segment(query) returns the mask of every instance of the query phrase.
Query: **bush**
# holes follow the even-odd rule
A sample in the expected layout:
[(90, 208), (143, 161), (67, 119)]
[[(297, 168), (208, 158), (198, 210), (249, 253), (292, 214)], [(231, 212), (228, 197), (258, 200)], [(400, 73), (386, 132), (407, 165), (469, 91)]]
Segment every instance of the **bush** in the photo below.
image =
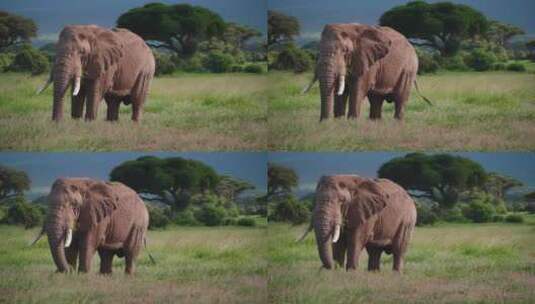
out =
[(465, 71), (469, 69), (465, 62), (463, 54), (459, 54), (451, 57), (436, 57), (436, 59), (439, 63), (440, 67), (441, 67), (446, 70), (455, 71)]
[(218, 73), (230, 72), (233, 65), (235, 65), (235, 60), (231, 55), (225, 54), (219, 51), (214, 51), (209, 53), (207, 57), (204, 60), (203, 64), (204, 68), (211, 72)]
[(416, 226), (432, 225), (438, 220), (438, 216), (435, 213), (432, 208), (431, 208), (425, 204), (421, 203), (417, 203), (416, 205), (417, 211), (417, 219)]
[(256, 222), (254, 218), (248, 217), (243, 217), (239, 219), (238, 218), (237, 225), (241, 226), (245, 226), (252, 227), (256, 226)]
[(8, 224), (19, 225), (23, 225), (27, 229), (35, 227), (41, 225), (43, 221), (44, 217), (44, 211), (42, 207), (37, 205), (31, 204), (27, 202), (22, 198), (17, 198), (15, 202), (8, 208), (7, 213), (5, 217), (5, 222)]
[(528, 212), (528, 213), (535, 214), (535, 202), (528, 202), (525, 206), (524, 210)]
[(206, 204), (195, 213), (195, 218), (200, 222), (208, 226), (217, 226), (223, 224), (224, 219), (227, 215), (226, 211), (223, 207), (212, 205)]
[(509, 71), (521, 72), (525, 72), (526, 70), (526, 68), (524, 64), (518, 63), (511, 63), (507, 65), (506, 69)]
[(518, 214), (510, 214), (505, 217), (505, 221), (509, 223), (520, 223), (524, 222), (524, 217), (522, 215)]
[(185, 209), (185, 210), (178, 212), (174, 213), (172, 219), (173, 223), (177, 225), (184, 226), (197, 226), (201, 224), (195, 217), (193, 210), (189, 209)]
[(245, 65), (244, 72), (249, 73), (261, 74), (266, 72), (266, 69), (264, 65), (258, 64), (250, 64), (246, 66)]
[(8, 69), (8, 68), (12, 63), (15, 56), (11, 53), (0, 53), (0, 72), (2, 72)]
[(275, 61), (272, 65), (273, 68), (277, 70), (292, 70), (297, 73), (301, 73), (310, 70), (313, 65), (312, 59), (310, 55), (305, 51), (299, 48), (292, 44), (289, 44), (277, 55)]
[(170, 222), (169, 218), (162, 208), (156, 207), (147, 206), (147, 208), (149, 212), (149, 229), (153, 229), (164, 228), (168, 226)]
[(492, 222), (503, 222), (505, 220), (505, 216), (504, 215), (500, 215), (500, 214), (498, 215), (494, 215), (492, 218)]
[(14, 58), (8, 69), (9, 71), (22, 72), (30, 72), (34, 75), (38, 75), (43, 73), (47, 70), (49, 66), (49, 62), (47, 57), (40, 51), (36, 49), (29, 45), (26, 45), (21, 48)]
[(490, 205), (478, 200), (471, 203), (464, 208), (463, 212), (465, 217), (471, 220), (476, 223), (482, 223), (491, 221), (495, 213), (494, 208)]
[(419, 51), (417, 52), (418, 56), (418, 60), (419, 64), (418, 69), (418, 74), (422, 74), (433, 73), (437, 72), (440, 67), (439, 65), (432, 55), (427, 52), (423, 51)]
[(240, 65), (232, 65), (231, 68), (231, 72), (235, 73), (242, 72), (244, 70), (242, 66)]
[(156, 65), (155, 70), (155, 75), (157, 76), (162, 75), (166, 75), (171, 74), (176, 70), (176, 66), (172, 59), (172, 56), (171, 56), (167, 54), (163, 54), (156, 52), (154, 52), (155, 62)]
[(230, 226), (236, 225), (238, 224), (238, 220), (236, 218), (232, 217), (228, 217), (223, 220), (223, 225)]
[(492, 69), (497, 71), (502, 70), (506, 70), (506, 65), (503, 63), (495, 63), (492, 68)]
[(272, 214), (270, 214), (270, 220), (277, 221), (285, 222), (289, 222), (296, 225), (308, 222), (310, 216), (310, 212), (305, 204), (301, 203), (294, 197), (290, 196), (291, 197), (283, 198), (275, 204)]
[(495, 55), (491, 52), (485, 50), (481, 48), (477, 48), (472, 51), (465, 59), (467, 66), (476, 71), (487, 71), (491, 69), (493, 65), (497, 60)]
[(445, 210), (443, 215), (442, 216), (443, 220), (447, 221), (448, 222), (466, 222), (467, 220), (464, 216), (462, 211), (461, 208), (455, 207), (453, 207), (453, 208)]

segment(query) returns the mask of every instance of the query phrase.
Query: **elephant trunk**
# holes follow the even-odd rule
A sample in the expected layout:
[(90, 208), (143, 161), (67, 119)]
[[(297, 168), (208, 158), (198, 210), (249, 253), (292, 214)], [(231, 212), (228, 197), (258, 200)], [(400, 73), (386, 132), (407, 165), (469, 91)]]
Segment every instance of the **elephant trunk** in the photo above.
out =
[(65, 247), (69, 246), (72, 239), (72, 230), (67, 223), (68, 221), (61, 215), (64, 213), (61, 208), (55, 206), (51, 208), (45, 226), (46, 233), (48, 237), (49, 245), (53, 259), (57, 267), (58, 272), (68, 272), (70, 268), (65, 255)]
[(334, 91), (335, 75), (333, 65), (320, 59), (320, 65), (321, 63), (319, 74), (318, 76), (320, 85), (321, 105), (321, 110), (320, 121), (326, 119), (330, 118), (332, 115), (334, 104)]
[(63, 101), (65, 93), (70, 83), (74, 81), (73, 95), (77, 95), (80, 89), (81, 75), (81, 62), (72, 56), (67, 57), (65, 58), (60, 57), (56, 62), (54, 69), (54, 73), (53, 77), (54, 87), (53, 115), (52, 119), (55, 121), (60, 121), (63, 117)]
[(315, 229), (316, 239), (319, 256), (324, 268), (329, 269), (333, 269), (332, 243), (338, 242), (340, 235), (342, 220), (340, 208), (331, 204), (328, 208), (319, 208), (315, 213)]

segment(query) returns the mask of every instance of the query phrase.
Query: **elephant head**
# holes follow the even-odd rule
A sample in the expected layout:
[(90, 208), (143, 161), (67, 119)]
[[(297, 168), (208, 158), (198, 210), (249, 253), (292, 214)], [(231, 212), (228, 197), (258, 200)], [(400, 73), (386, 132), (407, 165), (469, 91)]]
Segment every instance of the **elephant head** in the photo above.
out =
[(64, 272), (69, 271), (69, 266), (66, 259), (65, 252), (65, 248), (71, 246), (73, 231), (77, 228), (76, 226), (84, 200), (85, 192), (92, 183), (90, 179), (63, 179), (59, 178), (53, 185), (48, 198), (49, 203), (49, 207), (43, 230), (47, 235), (52, 256), (59, 272)]
[(68, 87), (72, 82), (73, 86), (72, 92), (75, 97), (80, 91), (82, 78), (93, 80), (100, 76), (117, 62), (122, 55), (122, 45), (117, 35), (112, 31), (104, 29), (94, 25), (71, 25), (64, 28), (60, 34), (56, 49), (56, 54), (54, 66), (49, 79), (40, 91), (45, 90), (49, 83), (54, 82), (54, 87), (53, 120), (62, 120), (63, 98)]
[(321, 105), (321, 114), (320, 121), (330, 117), (332, 113), (335, 94), (340, 95), (344, 93), (347, 74), (357, 78), (370, 68), (374, 63), (387, 55), (393, 42), (377, 28), (359, 24), (330, 24), (325, 26), (321, 36), (316, 73), (320, 83)]
[(323, 176), (318, 183), (316, 191), (315, 207), (312, 221), (316, 236), (316, 241), (319, 254), (321, 260), (324, 268), (331, 269), (333, 266), (332, 248), (331, 243), (336, 243), (339, 239), (341, 231), (344, 229), (344, 225), (357, 225), (383, 209), (386, 205), (386, 200), (382, 197), (380, 188), (373, 181), (354, 175), (337, 175), (333, 176)]

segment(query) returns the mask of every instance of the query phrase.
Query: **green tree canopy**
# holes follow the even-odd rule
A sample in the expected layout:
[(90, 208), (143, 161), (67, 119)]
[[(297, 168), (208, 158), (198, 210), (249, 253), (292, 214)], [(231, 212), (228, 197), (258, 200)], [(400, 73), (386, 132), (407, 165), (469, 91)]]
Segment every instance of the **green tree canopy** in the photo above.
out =
[(29, 42), (31, 38), (36, 36), (37, 32), (37, 26), (33, 20), (31, 19), (9, 13), (5, 11), (0, 11), (0, 49), (19, 44)]
[(226, 29), (223, 34), (223, 40), (227, 43), (234, 45), (236, 48), (241, 49), (248, 40), (253, 38), (262, 36), (261, 32), (255, 29), (235, 23), (227, 23)]
[(487, 180), (487, 174), (481, 165), (467, 158), (445, 154), (440, 154), (428, 155), (420, 153), (411, 153), (403, 157), (395, 158), (382, 165), (378, 172), (378, 176), (382, 178), (387, 178), (399, 184), (416, 197), (422, 197), (431, 199), (437, 202), (443, 207), (451, 207), (458, 201), (460, 192), (484, 187)]
[(489, 23), (489, 27), (486, 35), (489, 40), (497, 45), (504, 47), (508, 41), (515, 36), (525, 34), (524, 30), (520, 28), (513, 25), (500, 22), (492, 19)]
[(489, 27), (489, 23), (487, 19), (483, 14), (467, 5), (459, 4), (454, 4), (449, 2), (427, 3), (423, 1), (414, 1), (403, 5), (394, 7), (383, 14), (380, 18), (380, 25), (391, 27), (402, 33), (416, 45), (430, 47), (439, 51), (444, 56), (454, 55), (459, 50), (462, 39), (476, 38), (486, 34)]
[(226, 24), (219, 15), (203, 7), (184, 4), (167, 5), (162, 3), (151, 3), (143, 6), (131, 9), (119, 17), (117, 21), (117, 27), (126, 28), (141, 36), (150, 46), (158, 48), (163, 48), (187, 57), (193, 55), (197, 50), (198, 44), (203, 41), (212, 37), (221, 37), (225, 31)]
[(491, 194), (500, 199), (504, 199), (505, 193), (509, 190), (513, 188), (522, 186), (523, 184), (522, 182), (512, 177), (499, 174), (499, 173), (492, 172), (488, 174), (487, 179), (484, 186), (486, 192)]
[(300, 29), (300, 25), (298, 19), (295, 17), (286, 15), (278, 11), (268, 10), (268, 45), (271, 46), (278, 44), (284, 41), (292, 41), (295, 36), (299, 35)]
[(16, 170), (12, 168), (0, 165), (0, 201), (22, 195), (24, 191), (30, 190), (31, 181), (26, 172), (22, 171)]
[(277, 164), (269, 163), (268, 166), (268, 189), (267, 194), (268, 198), (278, 195), (285, 194), (289, 194), (293, 188), (297, 187), (298, 183), (298, 176), (294, 170)]
[(215, 191), (219, 196), (231, 201), (234, 201), (236, 197), (245, 191), (255, 189), (255, 187), (250, 183), (246, 181), (232, 177), (227, 175), (224, 175), (220, 177), (218, 185), (216, 186)]
[(167, 158), (163, 159), (151, 156), (146, 156), (131, 161), (127, 161), (114, 168), (110, 174), (110, 180), (122, 182), (138, 192), (143, 199), (158, 201), (169, 205), (178, 209), (183, 209), (187, 206), (192, 195), (200, 193), (211, 192), (215, 190), (218, 184), (220, 178), (213, 168), (199, 161), (186, 159), (178, 157)]

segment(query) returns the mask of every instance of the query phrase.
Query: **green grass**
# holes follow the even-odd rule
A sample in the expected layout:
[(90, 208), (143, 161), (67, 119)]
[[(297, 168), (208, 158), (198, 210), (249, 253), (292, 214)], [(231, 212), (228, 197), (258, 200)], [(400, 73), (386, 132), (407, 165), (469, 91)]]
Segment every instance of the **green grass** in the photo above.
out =
[(302, 244), (294, 242), (304, 230), (305, 226), (295, 227), (280, 224), (270, 225), (268, 231), (268, 271), (269, 275), (268, 290), (270, 303), (531, 303), (535, 302), (535, 221), (533, 217), (527, 224), (442, 224), (431, 227), (417, 227), (407, 255), (404, 275), (399, 275), (392, 272), (392, 256), (383, 255), (381, 273), (371, 273), (366, 271), (367, 255), (364, 251), (361, 257), (359, 269), (353, 272), (347, 272), (341, 269), (330, 271), (319, 270), (321, 264), (315, 246), (315, 240), (312, 233)]
[(176, 227), (161, 231), (149, 231), (148, 238), (149, 250), (157, 261), (156, 265), (151, 264), (146, 251), (142, 251), (137, 263), (136, 275), (129, 277), (124, 274), (124, 259), (114, 259), (114, 272), (110, 277), (97, 274), (99, 258), (94, 257), (92, 274), (56, 274), (46, 238), (33, 247), (27, 245), (37, 233), (37, 229), (29, 230), (11, 226), (0, 226), (1, 241), (0, 246), (0, 303), (250, 303), (264, 303), (267, 296), (266, 279), (265, 237), (266, 227), (264, 222), (263, 227), (253, 228), (224, 227), (212, 228), (198, 227), (194, 228)]
[(106, 103), (101, 104), (97, 121), (89, 123), (82, 121), (75, 121), (70, 118), (70, 97), (66, 96), (63, 122), (56, 124), (51, 121), (52, 101), (52, 88), (39, 95), (35, 95), (35, 91), (44, 81), (47, 76), (31, 77), (27, 74), (5, 73), (0, 76), (0, 150), (51, 151), (169, 150), (176, 151), (209, 150), (265, 150), (267, 134), (266, 123), (267, 101), (265, 95), (267, 84), (267, 76), (246, 74), (184, 74), (158, 78), (153, 81), (141, 123), (135, 124), (130, 120), (131, 106), (121, 105), (120, 118), (118, 123), (105, 122)]
[(434, 106), (429, 106), (414, 91), (407, 106), (404, 123), (396, 122), (393, 118), (393, 104), (385, 103), (383, 107), (383, 119), (379, 121), (371, 121), (367, 118), (369, 114), (369, 106), (366, 100), (363, 105), (361, 117), (357, 120), (337, 119), (319, 123), (320, 105), (319, 89), (317, 83), (308, 94), (300, 94), (301, 89), (312, 79), (310, 74), (297, 75), (289, 73), (271, 72), (269, 76), (270, 87), (268, 93), (268, 126), (269, 134), (268, 147), (272, 150), (295, 151), (413, 150), (442, 150), (485, 151), (508, 150), (535, 150), (535, 73), (497, 72), (445, 72), (434, 75), (419, 76), (418, 81), (422, 94), (434, 102)]

